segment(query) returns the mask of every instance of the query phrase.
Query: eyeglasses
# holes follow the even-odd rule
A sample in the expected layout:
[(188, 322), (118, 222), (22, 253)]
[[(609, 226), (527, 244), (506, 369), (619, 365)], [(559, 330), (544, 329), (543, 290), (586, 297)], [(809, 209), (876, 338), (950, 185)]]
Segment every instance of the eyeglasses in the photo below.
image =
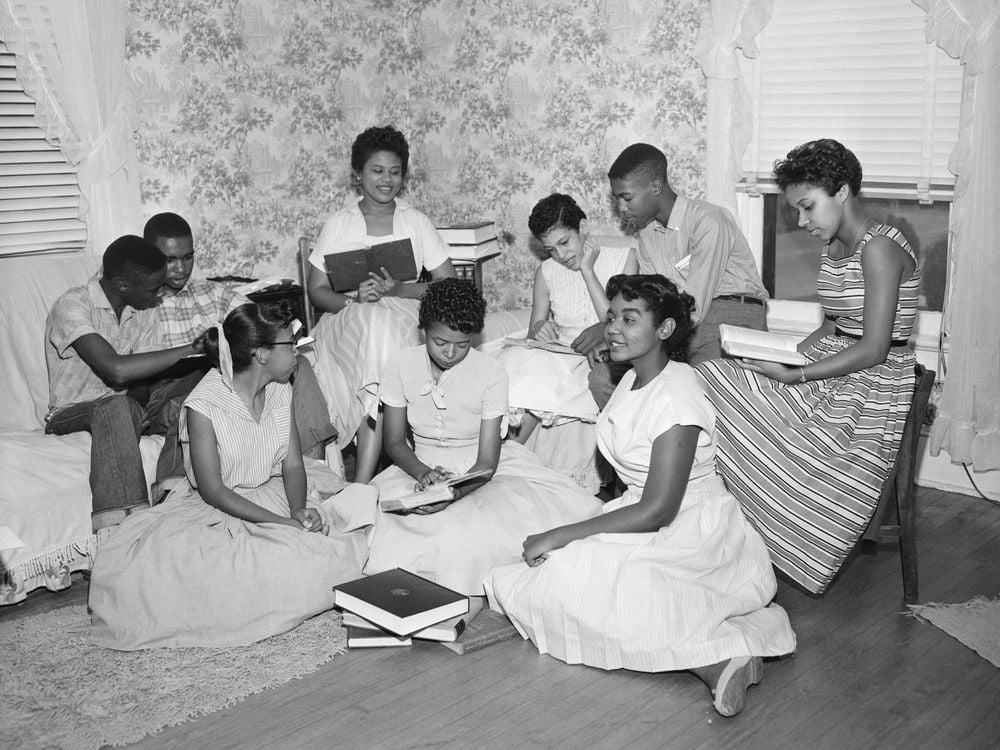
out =
[(293, 351), (297, 349), (299, 345), (299, 341), (297, 338), (296, 340), (280, 341), (269, 342), (266, 346), (287, 345), (292, 347)]

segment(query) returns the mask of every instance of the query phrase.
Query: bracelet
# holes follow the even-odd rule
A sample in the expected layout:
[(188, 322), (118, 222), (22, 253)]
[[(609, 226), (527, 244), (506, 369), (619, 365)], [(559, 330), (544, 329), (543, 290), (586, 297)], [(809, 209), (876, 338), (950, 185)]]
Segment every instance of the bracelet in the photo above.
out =
[(344, 309), (352, 304), (356, 303), (356, 299), (353, 297), (345, 295), (345, 300)]
[(798, 382), (803, 384), (807, 382), (805, 370), (803, 365), (800, 369), (800, 377), (798, 378)]

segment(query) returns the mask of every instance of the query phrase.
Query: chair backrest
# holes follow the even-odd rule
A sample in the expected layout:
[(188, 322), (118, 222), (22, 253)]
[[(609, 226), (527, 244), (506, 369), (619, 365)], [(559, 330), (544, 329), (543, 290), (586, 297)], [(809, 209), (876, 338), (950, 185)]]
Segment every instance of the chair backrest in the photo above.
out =
[(298, 261), (299, 284), (302, 289), (305, 324), (307, 331), (312, 331), (316, 321), (319, 316), (313, 306), (309, 297), (308, 287), (309, 269), (309, 257), (313, 249), (311, 240), (306, 237), (299, 238)]

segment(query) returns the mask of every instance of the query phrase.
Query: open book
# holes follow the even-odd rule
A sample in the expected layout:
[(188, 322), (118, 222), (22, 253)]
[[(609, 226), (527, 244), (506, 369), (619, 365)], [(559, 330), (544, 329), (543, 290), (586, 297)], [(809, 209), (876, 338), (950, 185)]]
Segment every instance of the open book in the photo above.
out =
[(369, 273), (382, 274), (382, 268), (386, 269), (392, 277), (398, 281), (414, 281), (418, 276), (411, 239), (405, 238), (371, 245), (360, 243), (345, 244), (342, 249), (324, 256), (327, 274), (334, 292), (343, 292), (356, 290), (361, 283), (369, 279)]
[(504, 337), (504, 343), (510, 345), (518, 346), (531, 349), (539, 349), (555, 353), (568, 354), (582, 356), (571, 347), (554, 340), (548, 341), (540, 341), (532, 339), (524, 338)]
[(489, 476), (490, 471), (485, 469), (451, 477), (445, 481), (430, 486), (424, 489), (403, 496), (390, 499), (379, 499), (379, 505), (383, 511), (393, 511), (408, 510), (454, 499), (451, 488), (481, 477)]
[(769, 361), (791, 365), (806, 365), (810, 360), (796, 350), (801, 338), (795, 336), (762, 331), (725, 324), (719, 326), (722, 351), (731, 356), (743, 358)]

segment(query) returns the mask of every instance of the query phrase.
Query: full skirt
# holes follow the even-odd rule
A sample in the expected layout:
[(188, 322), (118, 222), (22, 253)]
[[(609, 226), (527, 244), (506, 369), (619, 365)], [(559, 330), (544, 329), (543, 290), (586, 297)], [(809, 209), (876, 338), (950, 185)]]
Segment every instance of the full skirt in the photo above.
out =
[[(289, 630), (333, 606), (333, 586), (360, 576), (367, 550), (363, 531), (343, 532), (342, 517), (357, 514), (351, 505), (374, 506), (377, 491), (370, 487), (356, 484), (321, 502), (314, 495), (308, 505), (318, 509), (330, 527), (328, 534), (306, 532), (282, 524), (246, 522), (209, 505), (186, 483), (155, 508), (129, 517), (98, 549), (92, 573), (89, 604), (92, 611), (92, 641), (99, 646), (127, 651), (157, 647), (225, 647), (246, 645)], [(252, 491), (240, 491), (244, 496), (271, 511), (287, 516), (289, 512), (280, 476)]]
[[(915, 355), (907, 348), (893, 348), (884, 363), (840, 377), (788, 385), (744, 369), (727, 360), (713, 360), (698, 366), (709, 398), (718, 412), (718, 469), (730, 489), (764, 539), (776, 568), (811, 593), (823, 593), (871, 520), (899, 446), (913, 394), (915, 378)], [(819, 340), (805, 353), (811, 361), (824, 359), (854, 344), (853, 340), (832, 336)]]
[(763, 541), (746, 522), (737, 504), (718, 477), (711, 476), (689, 485), (678, 515), (670, 525), (654, 533), (597, 534), (553, 551), (537, 568), (520, 563), (495, 569), (484, 584), (491, 606), (507, 614), (524, 638), (529, 638), (540, 651), (571, 664), (585, 664), (605, 669), (625, 668), (649, 672), (688, 669), (709, 665), (737, 656), (777, 656), (795, 651), (795, 637), (783, 608), (770, 603), (777, 586)]
[(418, 345), (420, 341), (418, 326), (419, 300), (394, 297), (385, 297), (374, 303), (354, 303), (335, 314), (327, 313), (321, 316), (313, 331), (316, 340), (314, 370), (330, 411), (330, 419), (338, 432), (338, 446), (342, 449), (350, 443), (363, 419), (377, 416), (381, 370), (389, 356), (399, 350)]
[[(525, 537), (557, 526), (580, 521), (598, 514), (602, 507), (600, 501), (583, 491), (567, 478), (542, 466), (531, 452), (519, 444), (506, 441), (503, 446), (497, 471), (489, 482), (437, 513), (426, 515), (379, 512), (374, 528), (370, 532), (370, 554), (364, 573), (370, 574), (397, 567), (411, 571), (467, 595), (483, 595), (482, 581), (492, 568), (521, 559)], [(458, 473), (465, 471), (475, 462), (477, 447), (465, 448), (417, 448), (421, 460), (431, 466), (440, 465)], [(395, 465), (374, 478), (382, 498), (391, 498), (412, 492), (415, 480)]]

